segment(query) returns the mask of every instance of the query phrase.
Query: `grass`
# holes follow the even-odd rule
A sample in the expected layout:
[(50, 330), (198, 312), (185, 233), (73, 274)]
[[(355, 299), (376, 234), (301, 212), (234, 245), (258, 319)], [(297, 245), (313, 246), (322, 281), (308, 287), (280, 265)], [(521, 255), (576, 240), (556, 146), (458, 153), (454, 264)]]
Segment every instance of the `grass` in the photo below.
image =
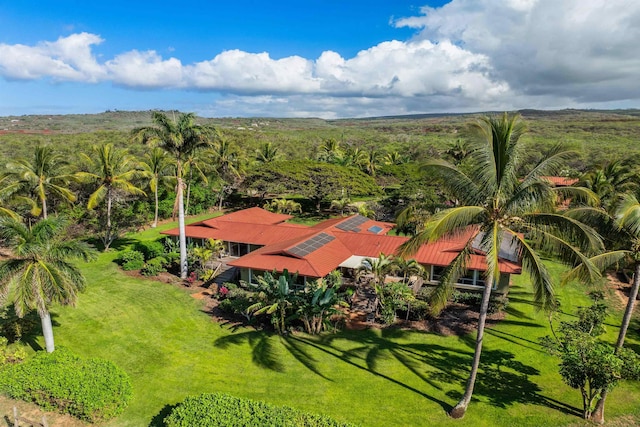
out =
[[(398, 426), (421, 425), (491, 426), (587, 425), (577, 418), (581, 403), (579, 392), (564, 385), (557, 372), (557, 360), (544, 352), (538, 344), (538, 338), (549, 333), (546, 317), (534, 309), (525, 277), (515, 278), (506, 319), (487, 331), (482, 359), (483, 365), (478, 377), (474, 399), (465, 418), (457, 421), (448, 418), (445, 411), (455, 404), (463, 391), (473, 350), (474, 336), (452, 337), (394, 329), (343, 332), (316, 337), (297, 334), (284, 338), (267, 333), (213, 322), (202, 310), (202, 302), (191, 298), (188, 291), (150, 280), (143, 280), (123, 274), (113, 262), (117, 254), (113, 251), (102, 254), (97, 261), (81, 266), (89, 282), (88, 290), (81, 295), (76, 308), (64, 307), (54, 310), (56, 343), (83, 355), (110, 359), (131, 374), (135, 398), (123, 415), (107, 424), (111, 426), (134, 426), (157, 425), (171, 407), (188, 395), (219, 391), (330, 416), (364, 426)], [(637, 421), (640, 416), (640, 384), (628, 382), (621, 385), (609, 396), (607, 410), (608, 419)], [(583, 290), (574, 284), (557, 290), (565, 311), (564, 318), (571, 319), (576, 306), (589, 304)], [(176, 225), (167, 224), (128, 238), (154, 239), (159, 231)], [(558, 277), (563, 268), (550, 262), (553, 276)], [(629, 336), (629, 345), (639, 347), (638, 335)], [(610, 326), (607, 338), (614, 340), (617, 329)], [(619, 323), (619, 313), (610, 323)]]

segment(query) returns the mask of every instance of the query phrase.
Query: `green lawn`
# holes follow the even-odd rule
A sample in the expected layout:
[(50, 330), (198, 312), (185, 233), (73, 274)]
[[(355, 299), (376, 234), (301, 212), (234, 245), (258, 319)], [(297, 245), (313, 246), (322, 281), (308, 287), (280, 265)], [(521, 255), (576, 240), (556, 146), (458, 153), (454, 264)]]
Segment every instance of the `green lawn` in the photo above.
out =
[[(448, 419), (446, 412), (462, 394), (473, 350), (474, 336), (447, 337), (426, 333), (391, 330), (347, 331), (318, 338), (300, 335), (283, 338), (262, 332), (215, 323), (202, 310), (202, 303), (174, 286), (128, 276), (117, 270), (114, 251), (100, 255), (98, 261), (81, 266), (89, 282), (87, 291), (81, 295), (76, 308), (65, 307), (54, 310), (56, 345), (69, 348), (80, 354), (110, 359), (131, 374), (135, 398), (123, 415), (107, 424), (111, 426), (132, 426), (159, 425), (160, 413), (190, 394), (219, 391), (326, 415), (365, 426), (417, 426), (421, 425), (500, 426), (583, 425), (577, 415), (581, 403), (579, 392), (564, 385), (557, 372), (557, 360), (545, 353), (537, 343), (537, 338), (549, 333), (546, 316), (535, 312), (525, 278), (516, 277), (505, 321), (487, 330), (482, 369), (478, 377), (475, 397), (465, 418), (457, 421)], [(631, 423), (640, 420), (640, 383), (625, 383), (618, 387), (608, 398), (607, 419), (631, 417)], [(589, 303), (583, 291), (574, 285), (558, 291), (568, 320), (576, 305)], [(128, 238), (154, 239), (159, 230), (173, 226), (166, 225)], [(638, 334), (629, 337), (629, 345), (640, 351)], [(612, 325), (607, 335), (613, 340), (617, 331)], [(558, 276), (562, 269), (552, 263), (553, 273)], [(619, 322), (619, 315), (609, 323)]]

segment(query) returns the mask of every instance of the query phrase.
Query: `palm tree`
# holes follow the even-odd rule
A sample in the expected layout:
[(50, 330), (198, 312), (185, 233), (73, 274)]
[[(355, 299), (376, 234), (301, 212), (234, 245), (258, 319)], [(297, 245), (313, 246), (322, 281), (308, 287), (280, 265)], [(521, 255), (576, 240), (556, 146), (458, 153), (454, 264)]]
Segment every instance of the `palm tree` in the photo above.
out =
[(387, 165), (400, 165), (408, 162), (408, 156), (402, 155), (397, 151), (393, 151), (393, 152), (386, 153), (383, 158), (383, 163)]
[[(634, 271), (633, 280), (627, 304), (620, 327), (615, 349), (616, 354), (622, 349), (631, 320), (640, 287), (640, 203), (634, 194), (622, 194), (612, 218), (606, 212), (588, 208), (574, 210), (567, 213), (576, 217), (593, 219), (600, 224), (605, 224), (617, 231), (614, 244), (621, 248), (595, 256), (590, 259), (601, 271), (613, 265), (622, 262), (626, 265), (631, 265)], [(600, 399), (591, 415), (591, 420), (600, 423), (604, 423), (604, 411), (607, 392), (606, 389), (601, 395)], [(580, 277), (584, 274), (585, 266), (578, 266), (566, 276), (565, 281)]]
[(176, 165), (177, 194), (179, 217), (179, 235), (181, 278), (186, 279), (188, 272), (183, 193), (183, 169), (185, 161), (195, 152), (211, 147), (211, 140), (217, 134), (213, 127), (200, 125), (195, 123), (195, 114), (191, 113), (182, 114), (175, 120), (170, 120), (164, 113), (155, 111), (152, 116), (154, 126), (135, 129), (132, 132), (134, 139), (147, 143), (154, 144), (164, 149), (175, 159)]
[(265, 142), (260, 148), (256, 150), (256, 160), (260, 163), (269, 163), (275, 161), (279, 157), (278, 148), (273, 146), (272, 142)]
[(10, 218), (3, 218), (0, 223), (0, 237), (5, 240), (12, 254), (10, 258), (0, 262), (0, 305), (4, 304), (8, 298), (13, 302), (17, 316), (22, 317), (29, 311), (35, 309), (41, 318), (42, 328), (47, 352), (53, 352), (55, 348), (50, 314), (49, 310), (52, 304), (75, 305), (77, 293), (85, 287), (85, 280), (81, 272), (70, 260), (79, 259), (89, 260), (92, 256), (92, 250), (85, 244), (68, 238), (65, 232), (65, 223), (59, 218), (52, 217), (40, 221), (32, 226), (27, 226), (20, 221)]
[(14, 178), (9, 174), (2, 174), (0, 177), (0, 217), (10, 217), (16, 219), (20, 218), (19, 214), (9, 207), (9, 202), (15, 197), (15, 193), (19, 187), (19, 183), (11, 178)]
[(375, 177), (378, 166), (380, 162), (381, 155), (380, 152), (372, 148), (364, 155), (360, 164), (363, 171), (371, 176)]
[(154, 195), (155, 208), (154, 211), (154, 220), (151, 226), (153, 228), (157, 227), (158, 220), (158, 207), (159, 203), (158, 196), (158, 187), (165, 182), (172, 166), (172, 162), (166, 151), (165, 151), (159, 147), (154, 147), (151, 151), (145, 154), (145, 158), (140, 164), (142, 170), (146, 172), (150, 178), (149, 182), (149, 186)]
[(42, 146), (38, 145), (35, 149), (33, 159), (19, 159), (8, 163), (7, 167), (28, 197), (33, 196), (37, 199), (37, 203), (32, 203), (32, 214), (36, 216), (42, 215), (45, 220), (48, 215), (48, 208), (47, 201), (49, 195), (71, 202), (76, 201), (76, 195), (65, 186), (73, 179), (73, 175), (68, 172), (68, 163), (62, 155), (58, 153), (50, 146)]
[[(461, 205), (438, 212), (428, 220), (423, 229), (400, 247), (400, 256), (414, 255), (422, 245), (447, 236), (460, 235), (465, 232), (469, 235), (464, 247), (445, 270), (438, 287), (434, 291), (431, 304), (435, 311), (445, 306), (459, 277), (463, 275), (472, 252), (479, 250), (484, 254), (487, 266), (472, 367), (464, 395), (449, 413), (454, 419), (464, 416), (472, 396), (479, 365), (488, 306), (492, 288), (500, 279), (500, 253), (503, 242), (513, 247), (522, 260), (523, 270), (530, 275), (536, 301), (543, 310), (552, 307), (555, 302), (551, 278), (533, 244), (544, 246), (560, 256), (564, 261), (574, 265), (583, 262), (593, 276), (598, 276), (597, 271), (579, 249), (596, 251), (602, 247), (601, 240), (594, 230), (578, 221), (553, 213), (557, 193), (540, 176), (557, 174), (562, 164), (574, 154), (557, 148), (548, 158), (541, 160), (522, 180), (517, 177), (522, 146), (517, 142), (526, 129), (518, 115), (510, 116), (506, 114), (498, 118), (484, 117), (470, 126), (470, 157), (474, 166), (468, 175), (455, 166), (445, 161), (434, 161), (427, 164), (426, 168), (440, 178), (442, 184)], [(575, 193), (589, 194), (587, 190), (576, 188)]]
[(403, 283), (407, 283), (408, 278), (414, 276), (425, 277), (426, 271), (424, 267), (414, 259), (407, 259), (400, 257), (394, 257), (392, 261), (393, 266), (392, 269), (393, 271), (402, 275), (403, 279)]
[(602, 206), (605, 210), (610, 211), (615, 208), (615, 203), (619, 195), (623, 193), (630, 193), (637, 189), (638, 185), (635, 180), (636, 176), (629, 166), (620, 160), (608, 163), (585, 174), (578, 183), (592, 191), (599, 197)]
[(241, 175), (242, 169), (242, 165), (239, 153), (227, 139), (219, 139), (212, 150), (209, 153), (214, 168), (220, 180), (220, 190), (218, 202), (218, 210), (222, 210), (222, 207), (225, 193), (232, 189)]
[(100, 146), (92, 146), (92, 155), (81, 154), (88, 166), (89, 171), (80, 171), (76, 175), (80, 181), (97, 185), (97, 189), (90, 195), (87, 205), (88, 209), (93, 209), (106, 199), (107, 204), (106, 211), (106, 221), (105, 234), (103, 240), (105, 251), (116, 238), (112, 225), (112, 205), (117, 191), (135, 195), (145, 195), (144, 191), (136, 186), (133, 181), (138, 178), (148, 176), (145, 172), (138, 168), (139, 164), (134, 157), (128, 154), (127, 150), (114, 148), (112, 144), (104, 144)]

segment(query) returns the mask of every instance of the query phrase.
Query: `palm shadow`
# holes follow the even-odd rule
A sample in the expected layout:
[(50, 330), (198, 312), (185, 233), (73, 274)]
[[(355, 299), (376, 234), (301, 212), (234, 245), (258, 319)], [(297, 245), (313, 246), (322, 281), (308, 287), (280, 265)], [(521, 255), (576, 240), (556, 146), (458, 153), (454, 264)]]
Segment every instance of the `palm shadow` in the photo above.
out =
[[(38, 341), (43, 335), (41, 321), (40, 317), (36, 311), (32, 311), (19, 318), (16, 314), (13, 306), (8, 306), (4, 316), (0, 318), (0, 333), (7, 338), (9, 343), (18, 342), (25, 343), (35, 351), (40, 351), (44, 349)], [(61, 325), (56, 319), (59, 317), (56, 313), (50, 312), (52, 326), (56, 327)]]
[[(438, 345), (421, 343), (409, 344), (395, 342), (395, 338), (401, 337), (405, 332), (386, 328), (379, 335), (371, 331), (360, 331), (355, 335), (349, 332), (323, 337), (321, 344), (328, 347), (334, 339), (350, 339), (359, 345), (350, 350), (339, 353), (327, 351), (327, 352), (413, 391), (441, 405), (445, 411), (449, 411), (453, 406), (417, 390), (378, 371), (376, 367), (376, 360), (381, 357), (393, 357), (426, 383), (439, 390), (443, 390), (453, 383), (458, 383), (460, 391), (465, 388), (473, 355), (472, 351), (462, 352)], [(542, 405), (571, 415), (580, 416), (582, 412), (577, 408), (541, 395), (542, 389), (529, 378), (539, 375), (539, 370), (516, 360), (514, 353), (501, 350), (484, 350), (482, 354), (480, 372), (477, 377), (474, 395), (484, 397), (491, 405), (506, 408), (517, 403)], [(451, 391), (444, 394), (450, 398), (457, 400), (463, 395), (457, 391)], [(467, 346), (476, 340), (462, 340)]]
[(284, 372), (284, 367), (275, 353), (274, 347), (271, 341), (274, 337), (263, 332), (257, 331), (245, 331), (224, 336), (217, 339), (213, 344), (217, 347), (223, 349), (227, 348), (232, 345), (238, 345), (246, 343), (252, 348), (252, 362), (262, 368), (271, 370), (277, 372)]

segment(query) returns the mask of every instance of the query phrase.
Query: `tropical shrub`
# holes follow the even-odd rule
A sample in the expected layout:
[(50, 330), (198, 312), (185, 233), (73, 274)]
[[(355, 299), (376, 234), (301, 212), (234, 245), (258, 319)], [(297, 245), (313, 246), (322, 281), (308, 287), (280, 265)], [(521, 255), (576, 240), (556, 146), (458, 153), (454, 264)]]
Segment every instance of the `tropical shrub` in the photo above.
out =
[[(452, 301), (456, 303), (467, 305), (477, 310), (479, 310), (482, 298), (482, 294), (479, 292), (454, 291), (452, 297)], [(505, 295), (491, 295), (488, 308), (488, 313), (491, 314), (500, 312), (504, 310), (508, 307), (508, 297)]]
[(129, 271), (132, 270), (138, 270), (142, 268), (145, 264), (144, 259), (144, 254), (136, 250), (127, 249), (120, 253), (119, 260), (123, 270)]
[(604, 323), (607, 316), (607, 307), (601, 300), (603, 295), (592, 295), (594, 302), (590, 307), (580, 309), (577, 314), (578, 320), (573, 322), (561, 322), (556, 332), (551, 324), (554, 337), (548, 336), (540, 340), (550, 353), (560, 358), (560, 374), (564, 382), (571, 387), (580, 390), (583, 403), (583, 417), (588, 420), (594, 411), (596, 403), (603, 393), (611, 391), (621, 379), (640, 380), (640, 357), (630, 349), (622, 348), (617, 349), (613, 346), (598, 339), (605, 331)]
[(134, 245), (134, 250), (140, 252), (144, 255), (144, 260), (147, 261), (154, 258), (162, 256), (165, 252), (164, 244), (160, 241), (139, 241)]
[(209, 426), (228, 427), (240, 427), (267, 426), (278, 427), (283, 426), (326, 427), (342, 426), (347, 427), (354, 425), (338, 422), (326, 416), (310, 414), (288, 407), (279, 407), (262, 402), (239, 398), (219, 393), (206, 393), (195, 397), (188, 397), (171, 412), (164, 420), (166, 427), (205, 427)]
[(107, 420), (121, 413), (132, 398), (132, 389), (130, 379), (126, 373), (109, 361), (100, 359), (83, 359), (62, 348), (52, 353), (40, 352), (23, 363), (5, 366), (0, 369), (0, 391), (12, 398), (33, 402), (47, 410), (56, 410), (92, 423)]
[(7, 338), (0, 336), (0, 367), (1, 367), (7, 364), (19, 363), (27, 357), (27, 353), (24, 347), (16, 345), (9, 345)]
[(168, 263), (167, 259), (162, 256), (158, 256), (147, 261), (144, 265), (141, 270), (141, 274), (145, 276), (155, 276), (162, 272), (166, 272), (166, 267)]

